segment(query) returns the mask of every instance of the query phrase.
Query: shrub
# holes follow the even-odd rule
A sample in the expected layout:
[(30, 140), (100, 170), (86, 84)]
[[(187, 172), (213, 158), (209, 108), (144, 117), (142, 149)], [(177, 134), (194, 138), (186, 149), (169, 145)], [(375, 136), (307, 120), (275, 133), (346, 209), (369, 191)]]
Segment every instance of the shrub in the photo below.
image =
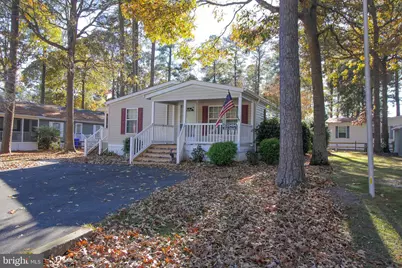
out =
[(268, 164), (277, 164), (279, 161), (279, 154), (280, 146), (279, 139), (275, 138), (270, 138), (272, 139), (264, 139), (260, 144), (260, 149), (261, 159)]
[(306, 122), (302, 122), (302, 128), (303, 146), (303, 150), (304, 154), (306, 154), (311, 150), (312, 144), (312, 134), (310, 128)]
[(128, 155), (130, 152), (130, 137), (128, 137), (124, 139), (123, 142), (123, 151), (125, 155)]
[(262, 140), (267, 139), (274, 138), (278, 138), (279, 140), (280, 134), (280, 124), (278, 118), (270, 118), (272, 119), (262, 121), (255, 129), (256, 137), (256, 141), (258, 145)]
[(57, 147), (57, 143), (59, 148), (60, 148), (60, 131), (54, 128), (47, 126), (42, 126), (37, 129), (37, 138), (39, 150), (40, 149), (48, 150), (48, 149)]
[(258, 153), (253, 151), (249, 151), (246, 153), (247, 161), (250, 165), (257, 165), (258, 163)]
[(205, 150), (200, 146), (202, 145), (199, 145), (195, 148), (194, 148), (191, 154), (192, 155), (192, 159), (193, 161), (198, 163), (203, 162), (205, 155)]
[(218, 143), (214, 143), (210, 148), (207, 153), (207, 155), (212, 163), (213, 163), (219, 166), (226, 165), (228, 165), (232, 163), (236, 155), (237, 151), (237, 145), (233, 142), (220, 142)]

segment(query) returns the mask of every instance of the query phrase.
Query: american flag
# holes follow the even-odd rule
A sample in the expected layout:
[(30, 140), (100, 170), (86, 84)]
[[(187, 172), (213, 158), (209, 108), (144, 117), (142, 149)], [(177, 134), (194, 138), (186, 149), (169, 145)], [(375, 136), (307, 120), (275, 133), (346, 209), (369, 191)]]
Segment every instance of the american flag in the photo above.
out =
[(234, 103), (231, 96), (230, 92), (229, 91), (226, 97), (225, 101), (221, 110), (219, 114), (219, 116), (215, 125), (215, 127), (218, 127), (220, 122), (220, 121), (225, 114), (231, 109), (235, 107)]

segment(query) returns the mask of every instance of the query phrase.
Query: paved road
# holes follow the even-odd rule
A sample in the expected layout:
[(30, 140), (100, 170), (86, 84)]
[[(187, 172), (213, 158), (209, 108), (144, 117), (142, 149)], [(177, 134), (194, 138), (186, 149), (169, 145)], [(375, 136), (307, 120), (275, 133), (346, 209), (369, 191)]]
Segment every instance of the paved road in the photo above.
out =
[[(55, 163), (48, 165), (20, 170), (0, 172), (0, 253), (11, 253), (23, 251), (38, 247), (75, 230), (84, 224), (97, 222), (104, 218), (107, 214), (115, 211), (122, 206), (146, 197), (157, 188), (167, 187), (187, 178), (184, 174), (171, 172), (164, 169), (145, 167), (113, 166), (109, 165), (95, 165), (71, 163)], [(13, 214), (9, 214), (13, 210), (17, 211)]]

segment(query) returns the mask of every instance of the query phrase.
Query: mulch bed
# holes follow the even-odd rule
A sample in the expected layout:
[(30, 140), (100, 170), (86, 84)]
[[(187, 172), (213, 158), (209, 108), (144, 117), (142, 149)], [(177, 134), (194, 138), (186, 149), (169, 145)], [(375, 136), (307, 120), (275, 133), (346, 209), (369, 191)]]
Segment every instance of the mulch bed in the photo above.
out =
[(307, 180), (304, 185), (291, 191), (279, 189), (275, 186), (276, 168), (262, 164), (253, 167), (243, 163), (238, 163), (230, 167), (217, 167), (210, 165), (196, 165), (189, 162), (179, 166), (170, 166), (171, 169), (188, 172), (191, 178), (175, 186), (154, 192), (151, 196), (128, 207), (109, 217), (97, 226), (94, 238), (90, 241), (84, 240), (79, 242), (63, 256), (57, 256), (44, 260), (47, 267), (227, 267), (364, 267), (364, 254), (353, 251), (351, 237), (343, 227), (343, 215), (324, 189), (334, 186), (330, 177), (331, 167), (306, 166)]

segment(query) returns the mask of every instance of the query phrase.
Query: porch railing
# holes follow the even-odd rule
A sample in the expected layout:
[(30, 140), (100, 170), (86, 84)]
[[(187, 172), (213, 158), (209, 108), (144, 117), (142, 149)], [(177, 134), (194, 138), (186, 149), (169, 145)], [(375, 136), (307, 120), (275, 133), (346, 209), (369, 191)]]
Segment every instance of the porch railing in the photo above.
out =
[(253, 138), (254, 140), (253, 133), (253, 127), (252, 125), (244, 124), (242, 122), (240, 130), (240, 144), (248, 144), (253, 143)]
[(187, 123), (184, 125), (185, 129), (185, 142), (188, 144), (212, 144), (218, 142), (223, 142), (230, 141), (237, 142), (238, 133), (238, 129), (237, 124), (229, 125), (224, 125), (220, 124), (217, 128), (214, 123)]
[(134, 159), (147, 149), (150, 145), (155, 144), (161, 144), (165, 143), (166, 144), (170, 143), (172, 144), (175, 142), (174, 137), (174, 126), (166, 125), (151, 124), (135, 136), (130, 137), (130, 144), (129, 161), (130, 165)]
[(84, 155), (86, 156), (90, 153), (98, 146), (99, 146), (99, 141), (103, 139), (103, 127), (101, 127), (101, 128), (91, 135), (84, 140)]

